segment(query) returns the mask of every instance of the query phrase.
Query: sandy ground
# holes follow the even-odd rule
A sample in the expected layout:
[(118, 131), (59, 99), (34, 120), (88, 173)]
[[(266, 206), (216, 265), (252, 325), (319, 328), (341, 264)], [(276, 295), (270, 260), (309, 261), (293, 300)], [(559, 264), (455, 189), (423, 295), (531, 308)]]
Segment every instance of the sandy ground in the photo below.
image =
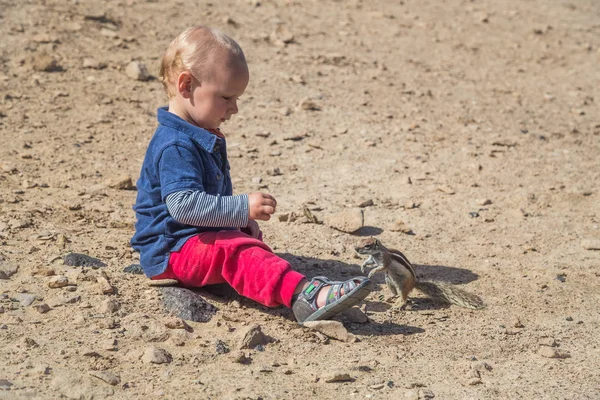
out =
[[(330, 1), (141, 1), (0, 0), (0, 369), (0, 398), (265, 399), (332, 398), (417, 399), (600, 399), (600, 293), (600, 113), (600, 4), (596, 1)], [(442, 306), (417, 295), (407, 311), (393, 313), (379, 297), (389, 293), (380, 276), (362, 309), (370, 319), (365, 323), (341, 318), (349, 337), (340, 341), (296, 324), (286, 308), (267, 309), (246, 299), (205, 295), (219, 311), (208, 323), (184, 322), (166, 313), (160, 288), (150, 287), (145, 277), (122, 272), (138, 260), (128, 244), (133, 232), (135, 190), (127, 181), (137, 179), (144, 152), (156, 125), (156, 109), (167, 102), (156, 76), (161, 53), (181, 29), (199, 22), (219, 27), (241, 43), (249, 63), (252, 79), (235, 118), (225, 126), (236, 193), (265, 190), (279, 199), (278, 216), (261, 225), (268, 244), (305, 274), (345, 278), (361, 272), (352, 247), (364, 236), (375, 235), (389, 246), (399, 248), (415, 263), (419, 276), (452, 282), (484, 298), (489, 306), (481, 312)], [(319, 219), (363, 205), (365, 227), (352, 235), (300, 218), (290, 223), (280, 220), (307, 207)], [(241, 338), (255, 323), (275, 341), (249, 349), (240, 349)], [(100, 269), (65, 266), (63, 257), (72, 252), (85, 254), (107, 263)], [(145, 64), (151, 77), (135, 80), (126, 71), (132, 60)]]

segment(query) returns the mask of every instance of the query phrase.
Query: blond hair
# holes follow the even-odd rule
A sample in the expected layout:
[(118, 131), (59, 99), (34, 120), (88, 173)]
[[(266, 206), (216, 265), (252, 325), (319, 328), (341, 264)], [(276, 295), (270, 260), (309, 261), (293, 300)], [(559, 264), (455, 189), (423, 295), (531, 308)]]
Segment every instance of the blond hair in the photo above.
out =
[(218, 50), (225, 50), (236, 59), (242, 61), (245, 65), (245, 56), (240, 46), (231, 38), (219, 30), (202, 25), (185, 29), (171, 42), (164, 55), (161, 62), (159, 77), (167, 94), (171, 99), (175, 94), (173, 88), (180, 73), (187, 70), (191, 72), (193, 76), (200, 80), (209, 79), (213, 72), (215, 55)]

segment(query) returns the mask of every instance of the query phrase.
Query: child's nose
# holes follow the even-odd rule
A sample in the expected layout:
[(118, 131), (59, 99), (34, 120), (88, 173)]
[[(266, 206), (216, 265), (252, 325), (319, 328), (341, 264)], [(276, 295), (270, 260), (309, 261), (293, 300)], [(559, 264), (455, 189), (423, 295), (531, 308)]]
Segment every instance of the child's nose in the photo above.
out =
[(237, 114), (238, 112), (238, 110), (237, 101), (234, 100), (231, 107), (230, 106), (231, 110), (232, 115), (233, 114)]

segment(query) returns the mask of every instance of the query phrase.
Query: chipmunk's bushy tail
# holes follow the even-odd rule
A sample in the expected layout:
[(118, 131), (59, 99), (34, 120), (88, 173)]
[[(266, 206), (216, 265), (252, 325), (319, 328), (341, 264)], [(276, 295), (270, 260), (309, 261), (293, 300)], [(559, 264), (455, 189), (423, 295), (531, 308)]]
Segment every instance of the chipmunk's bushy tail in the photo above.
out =
[(452, 284), (442, 282), (424, 281), (420, 281), (416, 283), (416, 288), (432, 299), (445, 303), (457, 305), (465, 308), (476, 309), (480, 309), (485, 308), (486, 305), (480, 297), (476, 295), (463, 290)]

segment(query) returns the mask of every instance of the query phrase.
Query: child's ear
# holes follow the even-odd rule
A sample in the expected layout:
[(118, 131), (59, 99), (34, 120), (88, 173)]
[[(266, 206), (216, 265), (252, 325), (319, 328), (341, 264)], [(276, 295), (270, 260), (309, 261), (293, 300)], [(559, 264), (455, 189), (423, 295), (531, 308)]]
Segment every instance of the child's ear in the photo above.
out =
[(177, 90), (180, 95), (184, 98), (190, 98), (192, 95), (192, 85), (193, 77), (188, 71), (184, 71), (179, 74), (177, 82)]

